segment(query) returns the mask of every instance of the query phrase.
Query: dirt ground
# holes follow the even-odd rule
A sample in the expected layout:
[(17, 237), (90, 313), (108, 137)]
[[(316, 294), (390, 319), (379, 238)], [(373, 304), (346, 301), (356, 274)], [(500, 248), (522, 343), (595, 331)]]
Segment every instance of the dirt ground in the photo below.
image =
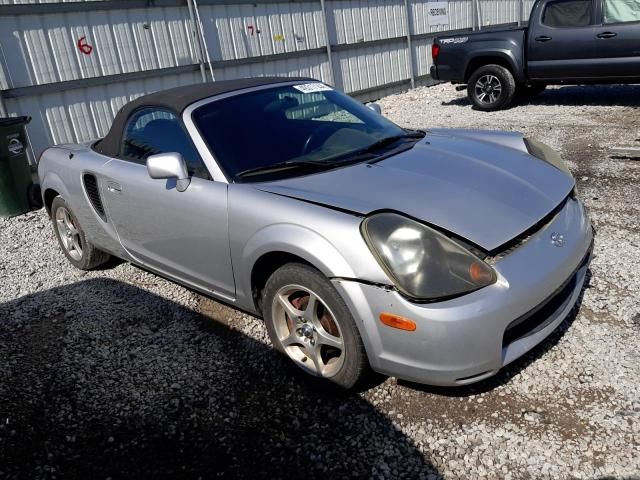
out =
[(358, 392), (341, 396), (305, 383), (273, 353), (261, 321), (120, 261), (92, 273), (76, 271), (62, 258), (44, 211), (0, 222), (0, 478), (209, 478), (213, 477), (292, 478), (640, 478), (640, 239), (640, 159), (614, 155), (614, 147), (640, 147), (640, 86), (559, 87), (503, 112), (484, 113), (473, 110), (465, 97), (446, 84), (380, 99), (384, 114), (402, 126), (413, 128), (476, 128), (521, 131), (558, 149), (569, 164), (596, 229), (595, 253), (579, 306), (549, 339), (493, 378), (469, 387), (445, 390), (376, 376)]

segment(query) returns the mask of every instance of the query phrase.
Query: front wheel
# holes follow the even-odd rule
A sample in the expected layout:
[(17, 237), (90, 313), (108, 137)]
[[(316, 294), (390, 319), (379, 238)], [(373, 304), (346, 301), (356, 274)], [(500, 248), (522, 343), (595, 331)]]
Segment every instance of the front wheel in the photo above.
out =
[(467, 89), (469, 98), (477, 109), (484, 111), (494, 111), (503, 109), (511, 105), (516, 89), (515, 79), (509, 70), (499, 65), (486, 65), (475, 70), (469, 79)]
[(336, 386), (347, 389), (353, 387), (361, 377), (368, 365), (362, 341), (354, 320), (344, 301), (333, 287), (328, 279), (316, 270), (306, 265), (292, 263), (284, 266), (274, 272), (267, 282), (263, 296), (263, 304), (266, 327), (273, 345), (276, 350), (284, 354), (305, 373), (322, 379)]

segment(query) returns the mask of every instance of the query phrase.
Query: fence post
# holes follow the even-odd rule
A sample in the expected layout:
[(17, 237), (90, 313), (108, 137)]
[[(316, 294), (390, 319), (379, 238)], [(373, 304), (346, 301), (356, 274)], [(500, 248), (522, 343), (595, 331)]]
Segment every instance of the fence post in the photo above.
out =
[(518, 26), (520, 26), (523, 24), (524, 6), (524, 0), (519, 0), (518, 7)]
[(195, 50), (197, 53), (197, 60), (199, 64), (203, 84), (207, 82), (206, 77), (205, 69), (202, 52), (202, 47), (200, 39), (200, 35), (198, 33), (199, 30), (197, 24), (193, 9), (192, 0), (188, 0), (187, 3), (191, 24), (191, 32), (194, 43)]
[(199, 8), (196, 0), (192, 0), (196, 19), (198, 27), (204, 48), (204, 52), (212, 82), (215, 82), (215, 78), (211, 61), (204, 31), (204, 27), (201, 20), (199, 12)]
[(0, 115), (1, 117), (5, 117), (8, 116), (7, 111), (5, 107), (4, 102), (2, 95), (2, 90), (0, 90)]
[(336, 78), (332, 54), (332, 49), (331, 42), (328, 25), (329, 24), (325, 1), (326, 0), (320, 0), (320, 4), (323, 18), (325, 34), (325, 38), (327, 54), (330, 71), (330, 76), (329, 83), (334, 86), (336, 86)]
[(477, 14), (476, 4), (476, 0), (471, 0), (472, 4), (471, 3), (472, 9), (472, 30), (475, 31), (478, 29)]
[(480, 0), (473, 0), (474, 12), (475, 13), (474, 18), (474, 26), (478, 26), (473, 30), (477, 29), (478, 30), (482, 30), (483, 21), (482, 16), (482, 12), (480, 2)]
[(414, 59), (412, 43), (411, 34), (412, 36), (412, 17), (410, 8), (411, 4), (410, 0), (404, 0), (405, 8), (405, 22), (407, 34), (408, 59), (411, 84), (411, 89), (415, 88), (415, 80)]

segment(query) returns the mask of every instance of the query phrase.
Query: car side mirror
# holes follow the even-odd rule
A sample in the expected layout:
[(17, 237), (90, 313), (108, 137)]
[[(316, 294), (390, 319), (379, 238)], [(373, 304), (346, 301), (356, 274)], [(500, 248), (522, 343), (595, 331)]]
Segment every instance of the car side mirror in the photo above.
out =
[(149, 176), (153, 179), (176, 179), (176, 190), (183, 193), (190, 184), (190, 179), (185, 161), (180, 153), (173, 152), (162, 153), (149, 156), (146, 161), (146, 165)]
[(382, 110), (380, 105), (376, 103), (371, 103), (367, 105), (369, 109), (370, 109), (379, 115), (382, 115)]

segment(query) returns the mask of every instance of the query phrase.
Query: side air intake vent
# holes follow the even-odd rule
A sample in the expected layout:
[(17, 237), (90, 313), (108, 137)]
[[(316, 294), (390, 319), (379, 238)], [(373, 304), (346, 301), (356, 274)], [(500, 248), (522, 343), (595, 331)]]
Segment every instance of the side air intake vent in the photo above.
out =
[(105, 213), (99, 191), (96, 178), (93, 174), (84, 174), (83, 179), (84, 187), (91, 204), (96, 212), (101, 218), (104, 221), (106, 221)]

